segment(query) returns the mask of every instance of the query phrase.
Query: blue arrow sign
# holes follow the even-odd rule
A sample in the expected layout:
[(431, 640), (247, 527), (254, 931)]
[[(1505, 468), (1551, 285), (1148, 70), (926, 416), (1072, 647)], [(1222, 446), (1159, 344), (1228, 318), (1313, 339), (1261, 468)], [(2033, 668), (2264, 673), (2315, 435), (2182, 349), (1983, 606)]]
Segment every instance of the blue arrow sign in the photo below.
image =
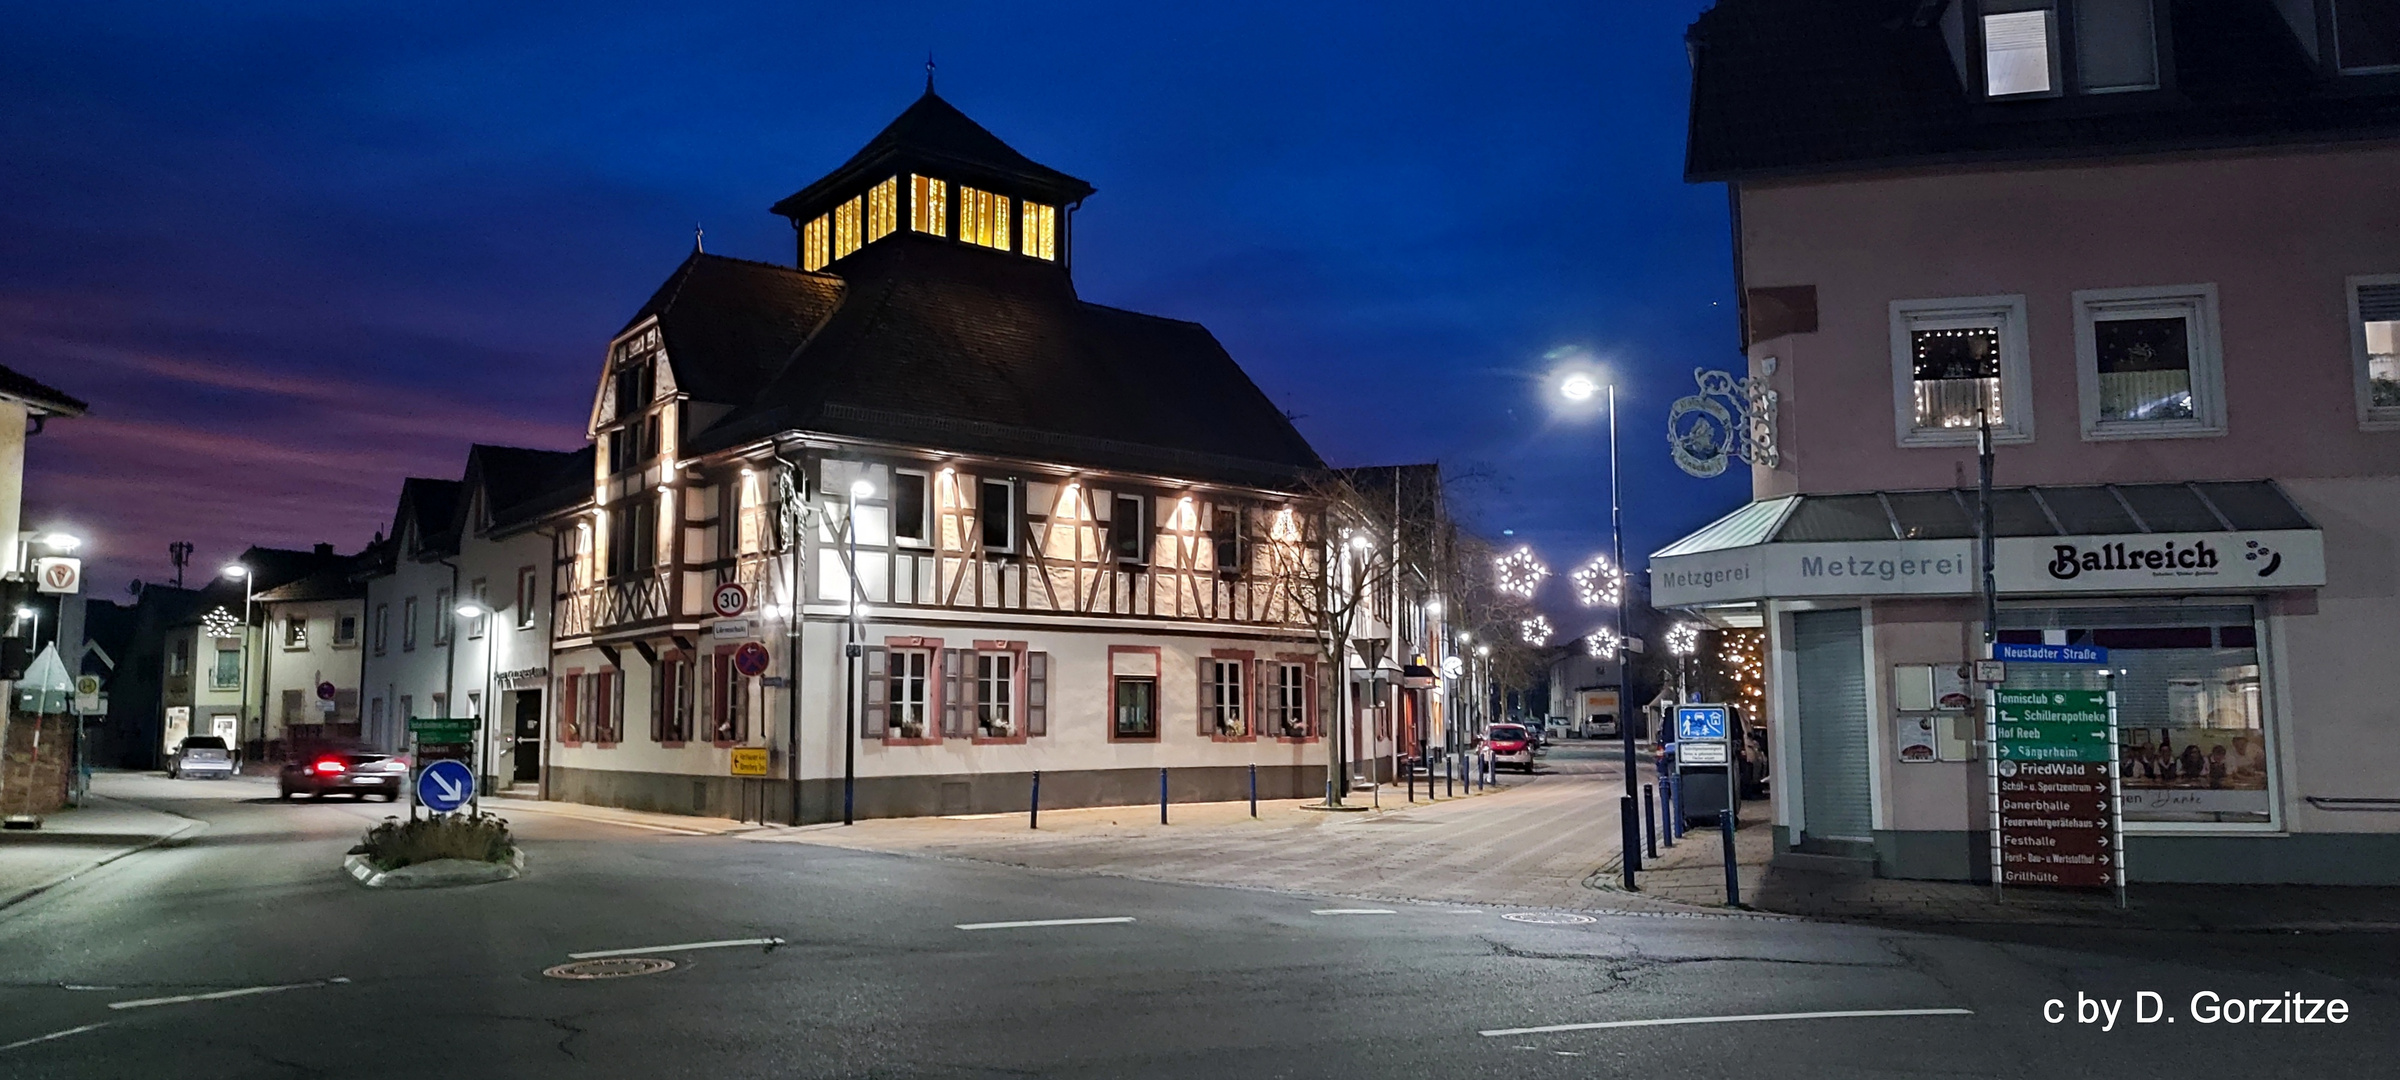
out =
[(1677, 740), (1724, 740), (1728, 738), (1728, 708), (1722, 705), (1677, 706), (1675, 717)]
[(448, 813), (467, 803), (474, 796), (474, 777), (471, 769), (464, 763), (453, 760), (441, 760), (428, 765), (417, 775), (416, 794), (420, 804), (437, 813)]

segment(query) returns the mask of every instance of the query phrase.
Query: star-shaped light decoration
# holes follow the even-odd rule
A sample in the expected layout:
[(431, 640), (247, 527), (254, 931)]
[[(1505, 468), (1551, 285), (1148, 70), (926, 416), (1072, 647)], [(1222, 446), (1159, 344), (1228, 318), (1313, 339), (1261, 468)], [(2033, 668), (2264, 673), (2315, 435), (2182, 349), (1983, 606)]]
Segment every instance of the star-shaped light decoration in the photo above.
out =
[(1521, 636), (1526, 644), (1536, 647), (1546, 646), (1553, 634), (1553, 629), (1544, 616), (1536, 615), (1522, 621), (1520, 625)]
[(1502, 591), (1523, 598), (1531, 598), (1538, 589), (1540, 582), (1552, 572), (1525, 546), (1496, 559), (1497, 583)]
[(1671, 653), (1677, 656), (1687, 656), (1696, 651), (1698, 640), (1698, 630), (1689, 624), (1678, 624), (1669, 631), (1666, 640), (1667, 645)]
[(1613, 606), (1618, 604), (1622, 595), (1623, 574), (1611, 564), (1605, 555), (1595, 555), (1571, 574), (1580, 602), (1586, 607)]
[(239, 621), (225, 606), (219, 606), (201, 618), (201, 631), (211, 638), (229, 638), (237, 636), (239, 631)]
[(1594, 631), (1585, 638), (1587, 655), (1593, 658), (1611, 658), (1618, 652), (1618, 640), (1613, 631), (1603, 628)]

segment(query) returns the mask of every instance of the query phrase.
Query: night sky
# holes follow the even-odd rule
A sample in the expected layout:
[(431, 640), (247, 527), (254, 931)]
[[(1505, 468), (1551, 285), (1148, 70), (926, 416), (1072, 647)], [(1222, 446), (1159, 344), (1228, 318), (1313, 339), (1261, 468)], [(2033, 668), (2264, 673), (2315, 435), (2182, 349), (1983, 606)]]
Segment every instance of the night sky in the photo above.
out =
[(1629, 553), (1639, 557), (1744, 500), (1746, 478), (1688, 479), (1669, 463), (1663, 422), (1696, 368), (1737, 366), (1723, 187), (1680, 182), (1687, 69), (1681, 34), (1705, 0), (1502, 9), (1452, 4), (995, 5), (991, 4), (527, 5), (17, 5), (0, 54), (0, 362), (90, 400), (90, 416), (55, 422), (29, 448), (27, 527), (67, 524), (91, 538), (91, 595), (123, 599), (128, 579), (167, 580), (169, 541), (193, 540), (197, 579), (251, 543), (355, 549), (387, 525), (403, 475), (458, 476), (469, 441), (568, 449), (578, 445), (607, 339), (705, 232), (708, 251), (789, 264), (792, 231), (765, 208), (843, 161), (920, 93), (929, 50), (945, 97), (1023, 152), (1098, 187), (1076, 220), (1077, 287), (1088, 300), (1204, 322), (1334, 464), (1438, 460), (1460, 473), (1469, 522), (1491, 536), (1510, 528), (1560, 568), (1607, 542), (1604, 428), (1552, 418), (1542, 384), (1561, 348), (1600, 356), (1619, 377)]

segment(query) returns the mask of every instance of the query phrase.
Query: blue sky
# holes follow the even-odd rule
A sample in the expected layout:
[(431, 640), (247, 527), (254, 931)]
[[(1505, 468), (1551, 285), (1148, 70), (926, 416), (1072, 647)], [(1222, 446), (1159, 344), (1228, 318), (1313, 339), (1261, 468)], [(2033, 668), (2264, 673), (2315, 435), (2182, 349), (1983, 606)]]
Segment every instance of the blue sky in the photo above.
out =
[(386, 522), (402, 475), (456, 476), (470, 440), (565, 448), (576, 445), (606, 338), (688, 251), (698, 224), (712, 252), (790, 262), (790, 226), (765, 208), (841, 162), (920, 93), (929, 50), (945, 97), (1030, 156), (1098, 187), (1076, 220), (1076, 282), (1086, 299), (1204, 322), (1336, 464), (1434, 460), (1484, 478), (1461, 490), (1480, 530), (1514, 529), (1559, 567), (1606, 543), (1605, 455), (1600, 425), (1554, 421), (1542, 401), (1546, 353), (1579, 348), (1607, 360), (1620, 382), (1629, 553), (1649, 551), (1743, 500), (1743, 479), (1688, 479), (1668, 462), (1664, 413), (1699, 368), (1737, 365), (1723, 188), (1680, 182), (1687, 71), (1681, 34), (1704, 0), (1643, 3), (1532, 5), (1229, 3), (1209, 5), (779, 4), (56, 5), (17, 11), (0, 62), (0, 361), (92, 401), (90, 417), (53, 424), (30, 450), (28, 514), (93, 536), (94, 596), (167, 576), (166, 543), (188, 538), (211, 569), (247, 543), (360, 545)]

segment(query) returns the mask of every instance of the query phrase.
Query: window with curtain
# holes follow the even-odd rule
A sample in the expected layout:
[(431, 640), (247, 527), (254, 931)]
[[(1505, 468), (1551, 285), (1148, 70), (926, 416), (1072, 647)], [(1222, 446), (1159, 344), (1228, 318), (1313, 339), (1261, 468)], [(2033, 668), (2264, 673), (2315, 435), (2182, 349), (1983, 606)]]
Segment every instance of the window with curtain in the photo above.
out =
[(1020, 734), (1017, 724), (1015, 694), (1016, 655), (1012, 652), (978, 652), (973, 654), (976, 666), (976, 733), (984, 737), (1003, 738)]
[(802, 267), (806, 270), (813, 271), (821, 269), (831, 261), (831, 215), (820, 215), (805, 224), (802, 231)]
[(1275, 685), (1274, 719), (1278, 727), (1277, 734), (1289, 738), (1302, 738), (1308, 735), (1306, 708), (1307, 693), (1305, 666), (1299, 663), (1284, 662), (1276, 665)]
[(1027, 256), (1056, 262), (1056, 206), (1025, 201), (1022, 205), (1021, 230), (1021, 252)]
[(871, 243), (896, 231), (899, 193), (898, 178), (894, 177), (877, 184), (867, 192), (866, 202), (865, 241)]
[(862, 198), (855, 197), (837, 206), (833, 212), (833, 258), (839, 259), (857, 251), (862, 245)]
[(1000, 250), (1009, 250), (1011, 246), (1011, 201), (1008, 197), (962, 185), (959, 190), (959, 239), (968, 243)]
[(1212, 659), (1202, 660), (1204, 734), (1228, 737), (1241, 737), (1249, 734), (1243, 694), (1243, 665), (1239, 659)]
[(898, 738), (915, 739), (927, 737), (931, 659), (931, 651), (920, 649), (892, 649), (888, 651), (888, 692), (886, 697), (891, 733)]
[(911, 226), (914, 231), (935, 236), (947, 236), (947, 185), (945, 181), (914, 174), (911, 178)]
[(2353, 330), (2357, 341), (2362, 413), (2362, 419), (2380, 425), (2400, 425), (2400, 276), (2384, 276), (2352, 280), (2355, 323)]

